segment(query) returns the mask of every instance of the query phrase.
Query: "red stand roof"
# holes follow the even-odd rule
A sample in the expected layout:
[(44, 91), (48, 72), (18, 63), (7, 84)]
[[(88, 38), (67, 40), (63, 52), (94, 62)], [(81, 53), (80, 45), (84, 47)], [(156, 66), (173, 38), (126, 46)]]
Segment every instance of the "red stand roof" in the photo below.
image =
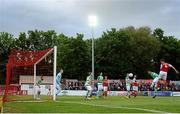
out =
[(49, 49), (41, 50), (36, 50), (30, 51), (24, 50), (26, 51), (22, 50), (12, 49), (9, 56), (8, 63), (9, 65), (16, 66), (26, 66), (33, 65), (48, 52), (53, 48), (47, 48)]

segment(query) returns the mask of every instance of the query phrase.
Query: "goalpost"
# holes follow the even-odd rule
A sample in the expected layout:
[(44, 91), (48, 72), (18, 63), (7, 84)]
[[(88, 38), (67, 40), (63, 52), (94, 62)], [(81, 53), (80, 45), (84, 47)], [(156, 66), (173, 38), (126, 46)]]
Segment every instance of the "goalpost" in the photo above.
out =
[(56, 93), (55, 89), (56, 91), (55, 87), (56, 81), (56, 67), (57, 61), (56, 63), (57, 55), (57, 48), (55, 45), (54, 48), (53, 48), (48, 52), (34, 64), (34, 100), (36, 96), (36, 89), (35, 91), (36, 88), (35, 87), (37, 82), (36, 81), (36, 65), (43, 59), (48, 55), (49, 55), (49, 52), (50, 54), (52, 50), (55, 52), (53, 53), (54, 55), (53, 54), (54, 58), (53, 72), (53, 99), (55, 102), (56, 98), (55, 91)]
[[(37, 80), (41, 75), (45, 76), (45, 78), (42, 82), (46, 85), (42, 87), (46, 87), (49, 83), (49, 87), (52, 87), (52, 94), (54, 102), (56, 99), (55, 91), (56, 77), (57, 51), (57, 47), (55, 46), (52, 48), (51, 48), (43, 50), (33, 50), (29, 51), (25, 50), (17, 50), (15, 49), (11, 50), (11, 52), (9, 56), (8, 62), (6, 66), (6, 84), (3, 99), (4, 102), (9, 101), (11, 101), (10, 96), (12, 96), (21, 95), (22, 91), (26, 91), (26, 94), (29, 95), (33, 95), (34, 100), (36, 97), (36, 86)], [(22, 85), (23, 83), (26, 87), (27, 85), (26, 90), (21, 90), (23, 89), (23, 85)], [(16, 98), (13, 100), (18, 100), (18, 98)], [(33, 83), (33, 89), (31, 86)]]

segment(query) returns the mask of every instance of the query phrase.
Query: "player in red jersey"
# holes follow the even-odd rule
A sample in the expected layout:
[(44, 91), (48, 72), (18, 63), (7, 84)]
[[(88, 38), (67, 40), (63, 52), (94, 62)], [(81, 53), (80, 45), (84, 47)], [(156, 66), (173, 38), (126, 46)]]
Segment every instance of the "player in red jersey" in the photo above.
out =
[(108, 88), (109, 82), (107, 76), (105, 76), (105, 79), (103, 81), (103, 88), (104, 92), (103, 95), (105, 99), (107, 96)]
[[(171, 67), (178, 75), (179, 73), (177, 69), (176, 71), (176, 68), (171, 65), (172, 64), (166, 63), (164, 59), (161, 59), (160, 61), (161, 65), (160, 66), (160, 70), (158, 78), (155, 83), (155, 87), (156, 89), (158, 85), (157, 85), (159, 80), (161, 79), (166, 81), (167, 77), (167, 74)], [(155, 95), (153, 98), (154, 98), (157, 96)]]
[(138, 87), (139, 85), (137, 81), (136, 80), (136, 76), (135, 74), (133, 81), (132, 86), (133, 84), (133, 90), (131, 94), (132, 96), (136, 97), (138, 93)]
[(160, 66), (159, 79), (161, 79), (166, 80), (167, 78), (167, 74), (170, 68), (171, 68), (178, 74), (179, 73), (176, 69), (176, 68), (171, 65), (172, 64), (166, 63), (164, 59), (161, 59), (160, 61), (161, 65)]

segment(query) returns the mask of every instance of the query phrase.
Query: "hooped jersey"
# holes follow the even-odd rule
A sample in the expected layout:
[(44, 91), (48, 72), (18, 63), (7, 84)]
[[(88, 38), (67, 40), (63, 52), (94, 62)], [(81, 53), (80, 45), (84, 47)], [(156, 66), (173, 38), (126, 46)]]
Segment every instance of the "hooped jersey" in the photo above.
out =
[(158, 73), (152, 72), (151, 71), (150, 76), (154, 79), (160, 75), (156, 74)]
[(100, 77), (99, 75), (97, 79), (98, 85), (102, 85), (103, 81), (103, 76), (101, 74)]
[(92, 84), (92, 76), (91, 75), (86, 78), (85, 86), (91, 86)]
[(128, 74), (127, 74), (125, 78), (126, 86), (130, 86), (131, 85), (131, 81)]

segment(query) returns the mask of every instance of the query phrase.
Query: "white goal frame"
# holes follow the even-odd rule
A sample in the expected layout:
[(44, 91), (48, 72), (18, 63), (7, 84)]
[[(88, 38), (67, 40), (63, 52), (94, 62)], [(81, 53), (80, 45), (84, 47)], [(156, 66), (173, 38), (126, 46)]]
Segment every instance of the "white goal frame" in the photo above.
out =
[(34, 91), (34, 100), (36, 97), (36, 76), (37, 78), (36, 67), (39, 62), (40, 62), (47, 56), (52, 52), (54, 52), (53, 55), (54, 53), (53, 58), (54, 56), (53, 70), (53, 99), (55, 102), (56, 98), (56, 93), (55, 95), (56, 91), (56, 84), (55, 86), (56, 82), (56, 72), (57, 58), (57, 46), (55, 46), (51, 49), (42, 57), (34, 64), (34, 89), (33, 87)]

